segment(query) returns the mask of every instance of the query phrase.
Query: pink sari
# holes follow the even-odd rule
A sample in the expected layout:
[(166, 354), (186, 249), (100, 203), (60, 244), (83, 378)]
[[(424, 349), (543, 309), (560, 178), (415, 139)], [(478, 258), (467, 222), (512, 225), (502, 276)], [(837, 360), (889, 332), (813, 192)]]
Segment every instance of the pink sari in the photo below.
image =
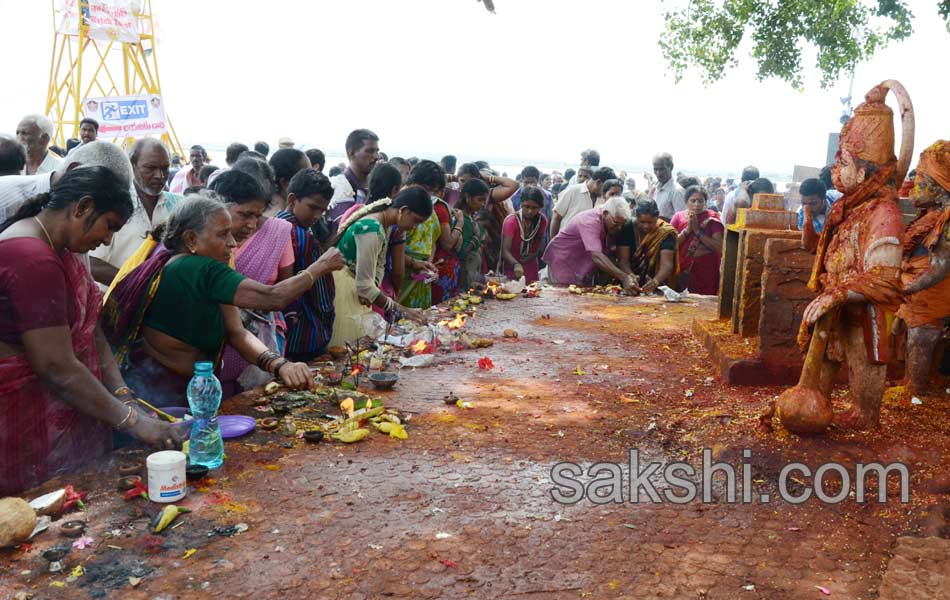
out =
[[(0, 360), (0, 497), (17, 494), (40, 484), (60, 473), (77, 469), (112, 449), (111, 427), (104, 422), (80, 412), (54, 396), (31, 369), (24, 354)], [(75, 295), (75, 320), (70, 327), (73, 350), (76, 356), (96, 378), (101, 378), (100, 364), (95, 337), (96, 326), (102, 306), (102, 296), (82, 261), (72, 253), (64, 253), (63, 258), (71, 290)]]
[[(268, 218), (260, 229), (240, 248), (235, 257), (235, 269), (243, 275), (266, 285), (272, 285), (275, 281), (281, 259), (291, 237), (293, 226), (290, 222), (276, 218)], [(286, 327), (281, 313), (277, 311), (266, 313), (242, 309), (241, 312), (245, 327), (260, 339), (271, 349), (283, 354), (282, 344), (278, 344), (277, 339), (283, 340), (286, 333)], [(221, 369), (221, 377), (225, 399), (237, 392), (238, 380), (250, 365), (239, 354), (234, 348), (228, 345), (224, 351)], [(241, 378), (241, 387), (248, 389), (263, 382), (258, 382), (249, 374), (250, 379)], [(257, 379), (270, 379), (270, 375), (258, 370)]]

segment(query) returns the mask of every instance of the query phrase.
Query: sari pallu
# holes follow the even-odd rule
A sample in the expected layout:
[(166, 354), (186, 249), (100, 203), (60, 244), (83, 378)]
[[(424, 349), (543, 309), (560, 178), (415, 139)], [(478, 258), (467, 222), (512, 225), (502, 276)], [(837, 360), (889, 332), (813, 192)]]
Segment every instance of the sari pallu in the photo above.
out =
[[(642, 278), (641, 283), (650, 278), (655, 277), (659, 266), (661, 252), (660, 247), (663, 241), (671, 235), (674, 240), (678, 239), (676, 229), (661, 219), (658, 219), (656, 229), (642, 239), (633, 257), (634, 271)], [(674, 269), (668, 280), (664, 284), (672, 288), (676, 287), (680, 270), (678, 242), (674, 252)]]
[[(333, 305), (335, 290), (332, 274), (327, 274), (316, 280), (315, 286), (311, 287), (303, 296), (289, 305), (284, 312), (288, 327), (285, 354), (295, 360), (309, 360), (324, 353), (332, 335), (335, 314)], [(276, 216), (290, 223), (292, 227), (291, 235), (295, 256), (294, 271), (295, 275), (305, 270), (319, 259), (322, 252), (316, 239), (308, 229), (299, 225), (291, 212), (283, 211)]]
[[(287, 238), (292, 236), (293, 225), (287, 221), (276, 218), (269, 218), (260, 229), (246, 242), (239, 255), (235, 259), (235, 270), (248, 277), (266, 285), (268, 277), (276, 271), (285, 247)], [(246, 362), (232, 346), (226, 346), (223, 354), (221, 366), (221, 380), (225, 399), (238, 392), (237, 386), (247, 389), (263, 384), (271, 379), (271, 375)], [(245, 328), (258, 338), (270, 349), (283, 355), (283, 340), (287, 329), (280, 311), (264, 312), (241, 308), (241, 315)]]
[[(159, 243), (147, 258), (110, 287), (102, 314), (102, 329), (111, 347), (120, 370), (127, 370), (131, 353), (139, 338), (144, 317), (159, 287), (162, 269), (175, 254)], [(138, 251), (130, 261), (140, 255)], [(145, 247), (144, 243), (140, 251)]]
[[(405, 252), (407, 256), (420, 261), (427, 261), (431, 259), (433, 248), (441, 233), (438, 217), (434, 211), (429, 219), (413, 229), (407, 237), (405, 245)], [(399, 303), (405, 307), (427, 309), (432, 306), (432, 290), (431, 283), (424, 282), (424, 277), (420, 278), (420, 273), (407, 271), (399, 297)]]
[[(719, 288), (721, 252), (707, 252), (701, 255), (696, 255), (703, 247), (698, 236), (689, 233), (679, 247), (680, 274), (678, 283), (680, 288), (687, 289), (691, 292), (704, 295), (717, 295)], [(710, 238), (725, 230), (716, 212), (707, 209), (699, 217), (699, 226), (703, 235)], [(684, 219), (679, 218), (681, 213), (677, 213), (670, 224), (678, 231), (682, 231), (688, 227), (688, 217)]]
[[(32, 370), (25, 354), (0, 360), (0, 496), (14, 495), (40, 484), (58, 474), (76, 469), (111, 450), (111, 429), (108, 424), (78, 411), (55, 397)], [(65, 265), (70, 287), (75, 293), (76, 319), (70, 328), (74, 354), (96, 378), (101, 378), (100, 364), (95, 338), (96, 325), (102, 306), (102, 296), (82, 261), (70, 253), (64, 253), (61, 257)]]
[[(460, 263), (458, 255), (455, 250), (445, 250), (438, 246), (435, 253), (435, 260), (438, 264), (438, 279), (432, 283), (432, 304), (437, 304), (458, 294), (460, 274)], [(457, 224), (456, 220), (447, 203), (441, 199), (436, 199), (434, 208), (438, 213), (440, 228), (443, 219), (447, 219), (451, 231)]]

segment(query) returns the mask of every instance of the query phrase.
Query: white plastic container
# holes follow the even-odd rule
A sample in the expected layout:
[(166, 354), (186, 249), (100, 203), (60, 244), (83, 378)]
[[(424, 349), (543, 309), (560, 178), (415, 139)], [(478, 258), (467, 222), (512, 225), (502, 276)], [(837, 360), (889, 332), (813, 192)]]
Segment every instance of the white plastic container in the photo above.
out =
[(147, 461), (149, 499), (154, 502), (161, 503), (170, 503), (182, 499), (186, 494), (186, 455), (179, 451), (168, 450), (154, 453), (148, 456)]

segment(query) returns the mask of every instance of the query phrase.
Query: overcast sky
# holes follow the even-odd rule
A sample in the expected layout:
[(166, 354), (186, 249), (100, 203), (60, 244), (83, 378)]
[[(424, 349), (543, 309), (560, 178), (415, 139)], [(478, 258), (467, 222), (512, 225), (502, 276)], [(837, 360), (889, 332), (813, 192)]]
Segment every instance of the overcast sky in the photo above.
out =
[[(286, 134), (300, 144), (339, 152), (349, 130), (366, 126), (379, 134), (384, 152), (437, 158), (446, 153), (523, 164), (533, 162), (576, 163), (580, 149), (598, 148), (606, 165), (645, 166), (656, 151), (671, 151), (677, 168), (689, 172), (735, 171), (750, 163), (770, 172), (790, 173), (794, 164), (819, 166), (824, 162), (828, 132), (837, 130), (847, 80), (828, 90), (819, 89), (817, 71), (809, 65), (804, 93), (778, 81), (758, 82), (747, 49), (725, 81), (705, 89), (694, 74), (676, 85), (657, 45), (664, 1), (625, 2), (608, 0), (496, 0), (497, 14), (491, 15), (476, 0), (338, 0), (334, 1), (248, 0), (152, 0), (159, 32), (159, 65), (165, 105), (182, 143), (222, 146), (232, 141), (276, 140)], [(869, 87), (887, 78), (897, 78), (909, 89), (917, 114), (916, 153), (937, 138), (950, 138), (946, 57), (950, 56), (950, 37), (936, 13), (936, 0), (911, 0), (917, 30), (911, 39), (886, 49), (856, 72), (855, 105)], [(21, 115), (43, 110), (53, 38), (51, 10), (48, 0), (0, 0), (3, 17), (0, 54), (9, 58), (4, 65), (4, 92), (0, 97), (0, 130), (12, 133)]]

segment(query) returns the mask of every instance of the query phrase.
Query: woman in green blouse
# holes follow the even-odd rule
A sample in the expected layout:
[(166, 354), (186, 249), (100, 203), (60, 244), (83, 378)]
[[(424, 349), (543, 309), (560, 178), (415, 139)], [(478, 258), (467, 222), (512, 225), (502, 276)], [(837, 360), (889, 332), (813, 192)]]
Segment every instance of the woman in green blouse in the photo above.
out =
[(356, 212), (340, 225), (338, 246), (347, 267), (334, 272), (335, 296), (334, 301), (335, 317), (331, 346), (341, 346), (359, 339), (363, 334), (360, 318), (371, 311), (371, 306), (377, 306), (388, 312), (393, 311), (395, 319), (406, 318), (418, 323), (426, 323), (425, 311), (400, 305), (378, 289), (385, 270), (388, 234), (394, 224), (402, 232), (413, 229), (426, 221), (434, 212), (428, 191), (416, 185), (404, 189), (391, 200), (387, 198), (372, 203)]
[(142, 264), (116, 285), (107, 302), (103, 318), (103, 328), (112, 345), (129, 387), (156, 406), (186, 406), (185, 391), (195, 362), (211, 360), (218, 364), (225, 341), (234, 347), (245, 360), (279, 377), (293, 388), (313, 387), (313, 381), (308, 367), (302, 363), (292, 363), (273, 352), (243, 327), (238, 308), (279, 310), (303, 294), (323, 275), (344, 267), (340, 251), (331, 248), (307, 269), (272, 286), (265, 285), (245, 277), (229, 266), (236, 243), (231, 233), (231, 217), (225, 205), (214, 197), (196, 196), (179, 205), (170, 216), (159, 248)]

